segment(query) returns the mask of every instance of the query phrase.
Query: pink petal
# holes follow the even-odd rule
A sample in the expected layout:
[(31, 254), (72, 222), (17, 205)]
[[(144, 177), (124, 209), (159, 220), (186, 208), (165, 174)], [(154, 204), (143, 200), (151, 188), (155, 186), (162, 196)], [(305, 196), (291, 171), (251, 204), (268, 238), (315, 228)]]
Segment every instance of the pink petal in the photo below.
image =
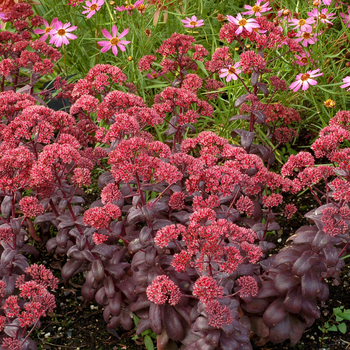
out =
[(118, 51), (117, 46), (115, 45), (113, 45), (112, 50), (113, 53), (116, 57), (118, 53)]
[(108, 51), (112, 46), (111, 44), (104, 46), (101, 50), (102, 53), (104, 53)]
[(125, 52), (126, 50), (125, 46), (121, 44), (118, 43), (117, 45), (122, 52)]
[(114, 25), (113, 24), (112, 31), (112, 36), (115, 37), (117, 36), (117, 27)]
[(304, 91), (308, 89), (309, 87), (308, 81), (304, 81), (302, 84), (302, 90)]
[(110, 39), (108, 40), (112, 39), (112, 36), (106, 29), (102, 29), (101, 31), (104, 36), (108, 39)]
[(119, 39), (123, 37), (128, 34), (129, 30), (129, 28), (125, 29), (124, 29), (122, 33), (118, 36)]
[(65, 36), (70, 39), (73, 40), (77, 38), (77, 36), (69, 33), (66, 33)]

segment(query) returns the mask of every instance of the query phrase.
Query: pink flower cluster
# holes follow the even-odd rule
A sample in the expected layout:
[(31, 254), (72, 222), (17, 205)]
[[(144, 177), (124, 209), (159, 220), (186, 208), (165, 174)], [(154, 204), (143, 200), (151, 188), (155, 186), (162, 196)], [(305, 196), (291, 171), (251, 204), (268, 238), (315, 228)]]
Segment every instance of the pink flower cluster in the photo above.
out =
[(174, 305), (178, 304), (181, 298), (181, 292), (179, 288), (168, 276), (164, 275), (160, 275), (153, 280), (152, 284), (148, 286), (146, 291), (147, 297), (150, 301), (156, 304), (161, 305), (165, 304), (167, 301), (170, 305)]

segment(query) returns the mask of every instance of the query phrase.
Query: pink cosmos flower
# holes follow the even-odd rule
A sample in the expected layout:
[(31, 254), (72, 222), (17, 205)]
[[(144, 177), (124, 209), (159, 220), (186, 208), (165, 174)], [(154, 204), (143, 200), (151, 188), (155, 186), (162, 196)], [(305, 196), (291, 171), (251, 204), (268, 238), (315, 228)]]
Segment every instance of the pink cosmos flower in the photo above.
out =
[(260, 28), (260, 26), (256, 20), (254, 19), (247, 19), (243, 18), (241, 14), (239, 13), (238, 12), (237, 17), (235, 17), (228, 15), (226, 16), (229, 22), (239, 26), (235, 33), (237, 35), (243, 32), (243, 29), (245, 29), (249, 32), (251, 33), (252, 32), (254, 28)]
[(343, 23), (349, 27), (350, 29), (350, 17), (349, 19), (350, 15), (349, 17), (350, 13), (350, 7), (348, 7), (348, 14), (342, 13), (341, 11), (340, 15), (343, 20)]
[(0, 13), (0, 19), (6, 20), (7, 18), (5, 14), (1, 12)]
[(303, 91), (307, 90), (309, 87), (309, 85), (317, 85), (317, 81), (311, 78), (317, 77), (323, 75), (323, 73), (317, 73), (321, 70), (319, 69), (311, 71), (307, 71), (307, 73), (301, 73), (296, 76), (296, 81), (292, 83), (289, 87), (291, 89), (295, 92), (299, 90), (301, 86)]
[(313, 45), (317, 41), (316, 36), (318, 34), (307, 31), (301, 31), (297, 34), (297, 38), (294, 40), (298, 42), (302, 41), (302, 45), (305, 47), (307, 47), (309, 45)]
[(124, 30), (117, 38), (117, 27), (113, 24), (112, 31), (112, 35), (105, 29), (102, 30), (102, 34), (109, 40), (107, 41), (100, 41), (99, 40), (98, 45), (102, 46), (101, 52), (105, 53), (106, 52), (112, 48), (112, 52), (116, 57), (118, 53), (118, 50), (117, 45), (122, 52), (126, 51), (126, 49), (124, 45), (126, 45), (130, 43), (130, 41), (125, 41), (119, 40), (123, 37), (128, 34), (129, 30), (129, 28)]
[(309, 63), (312, 64), (313, 62), (317, 62), (316, 60), (314, 61), (311, 57), (309, 52), (307, 52), (305, 53), (307, 54), (303, 53), (299, 56), (300, 55), (296, 55), (295, 58), (297, 59), (296, 64), (298, 64), (300, 66), (308, 65)]
[(320, 13), (316, 8), (313, 8), (312, 12), (307, 12), (308, 15), (315, 18), (316, 20), (319, 19), (321, 23), (327, 23), (332, 24), (332, 22), (328, 19), (334, 19), (335, 15), (335, 13), (329, 13), (327, 14), (328, 9), (326, 8), (322, 9)]
[(197, 17), (195, 16), (190, 17), (192, 18), (186, 17), (186, 19), (184, 20), (180, 20), (184, 23), (184, 27), (188, 28), (192, 28), (199, 27), (204, 25), (204, 20), (197, 20)]
[(36, 34), (45, 34), (38, 40), (42, 41), (46, 41), (46, 40), (48, 37), (50, 35), (50, 39), (52, 36), (52, 34), (49, 34), (54, 28), (54, 25), (58, 19), (57, 17), (53, 19), (50, 25), (48, 23), (44, 18), (43, 22), (44, 20), (45, 29), (35, 29), (34, 32)]
[(68, 2), (68, 5), (71, 5), (73, 7), (80, 5), (78, 4), (85, 1), (83, 0), (70, 0), (70, 2)]
[[(348, 77), (343, 78), (343, 82), (346, 83), (340, 86), (341, 88), (345, 88), (350, 87), (350, 82), (350, 76), (346, 76)], [(349, 91), (350, 91), (350, 88), (348, 89), (346, 90)]]
[(133, 4), (129, 3), (129, 5), (125, 6), (118, 7), (118, 5), (115, 9), (121, 12), (122, 11), (128, 11), (128, 15), (131, 16), (132, 11), (137, 8), (141, 5), (143, 4), (143, 0), (138, 0)]
[(245, 4), (244, 8), (250, 10), (246, 12), (243, 12), (243, 15), (255, 15), (256, 17), (260, 17), (261, 15), (261, 13), (271, 10), (271, 7), (267, 7), (269, 6), (269, 2), (268, 1), (262, 5), (261, 4), (263, 0), (257, 0), (256, 4), (254, 6), (246, 5)]
[(69, 44), (69, 40), (67, 39), (73, 40), (77, 38), (77, 36), (69, 33), (77, 29), (77, 26), (74, 26), (70, 27), (70, 22), (66, 23), (63, 26), (62, 22), (61, 22), (57, 20), (54, 24), (54, 29), (47, 34), (53, 35), (52, 36), (49, 42), (50, 44), (54, 44), (57, 48), (58, 47), (62, 46), (62, 44), (68, 45)]
[(307, 31), (311, 32), (312, 30), (311, 24), (315, 23), (315, 22), (314, 18), (310, 17), (306, 19), (290, 19), (289, 22), (290, 23), (296, 27), (294, 28), (298, 28), (302, 31)]
[(86, 6), (84, 6), (82, 7), (86, 10), (81, 13), (84, 14), (88, 13), (89, 14), (85, 17), (87, 18), (91, 18), (96, 12), (100, 10), (101, 6), (103, 5), (105, 1), (103, 0), (93, 0), (90, 2), (91, 1), (86, 1)]
[(233, 65), (229, 65), (227, 69), (221, 69), (219, 77), (222, 78), (226, 77), (226, 82), (228, 82), (232, 80), (236, 80), (238, 79), (237, 74), (241, 73), (241, 70), (237, 68), (240, 66), (240, 62), (238, 62)]

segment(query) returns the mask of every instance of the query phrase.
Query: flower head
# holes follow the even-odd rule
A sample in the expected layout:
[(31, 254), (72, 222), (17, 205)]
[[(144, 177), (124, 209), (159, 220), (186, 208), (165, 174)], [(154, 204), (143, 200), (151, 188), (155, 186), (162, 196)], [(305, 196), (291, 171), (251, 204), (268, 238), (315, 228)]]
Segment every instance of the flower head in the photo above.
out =
[(349, 27), (350, 29), (350, 17), (349, 19), (350, 15), (349, 17), (350, 13), (350, 6), (348, 9), (348, 14), (342, 13), (341, 11), (340, 15), (343, 20), (343, 23)]
[(311, 32), (312, 30), (312, 28), (310, 24), (312, 24), (315, 22), (314, 18), (310, 17), (306, 19), (299, 18), (301, 19), (290, 19), (289, 22), (290, 23), (296, 27), (294, 28), (298, 28), (302, 31), (306, 31)]
[[(350, 87), (350, 80), (350, 76), (346, 76), (348, 77), (343, 78), (343, 83), (346, 83), (344, 84), (339, 87), (344, 88)], [(346, 91), (350, 91), (350, 88), (349, 89)]]
[(197, 20), (197, 17), (195, 16), (190, 17), (192, 18), (186, 17), (186, 19), (180, 21), (184, 23), (184, 27), (188, 28), (192, 28), (199, 27), (204, 25), (204, 20)]
[(300, 31), (297, 36), (299, 37), (294, 40), (297, 42), (298, 42), (302, 41), (302, 45), (305, 47), (307, 47), (309, 45), (314, 45), (317, 40), (316, 38), (317, 34), (316, 33), (312, 33), (312, 31)]
[(112, 35), (105, 29), (102, 30), (102, 34), (109, 40), (107, 41), (100, 41), (99, 40), (98, 45), (102, 46), (101, 52), (105, 53), (106, 52), (112, 48), (112, 52), (116, 57), (118, 53), (118, 47), (117, 49), (118, 46), (121, 51), (126, 51), (126, 49), (124, 45), (126, 45), (130, 43), (130, 41), (127, 41), (119, 40), (123, 37), (128, 34), (129, 30), (130, 29), (125, 29), (118, 37), (117, 34), (117, 27), (113, 24), (112, 31)]
[(67, 4), (70, 5), (73, 7), (80, 5), (78, 4), (80, 3), (84, 1), (85, 0), (69, 0), (71, 1)]
[(238, 78), (237, 74), (241, 73), (241, 70), (237, 68), (240, 66), (240, 62), (238, 62), (233, 65), (229, 65), (227, 69), (225, 68), (220, 70), (221, 74), (219, 76), (222, 78), (226, 77), (226, 82), (228, 82), (232, 80), (237, 80)]
[(53, 35), (49, 33), (54, 29), (54, 25), (58, 19), (57, 17), (52, 20), (50, 26), (48, 23), (44, 18), (43, 22), (44, 20), (45, 29), (35, 29), (34, 32), (36, 34), (43, 34), (41, 38), (38, 40), (42, 41), (46, 41), (47, 38), (50, 34), (50, 39), (52, 36)]
[(84, 6), (82, 7), (86, 10), (81, 13), (83, 14), (88, 14), (87, 17), (88, 18), (92, 17), (96, 12), (100, 10), (101, 6), (104, 4), (104, 0), (93, 0), (90, 2), (91, 1), (86, 1), (86, 6)]
[(164, 305), (167, 301), (171, 305), (176, 305), (179, 301), (181, 297), (181, 292), (179, 288), (168, 276), (164, 275), (160, 275), (153, 280), (152, 284), (147, 287), (146, 293), (149, 300), (154, 303), (160, 305)]
[(269, 2), (268, 1), (266, 2), (262, 5), (261, 4), (263, 0), (257, 0), (256, 4), (254, 6), (246, 5), (245, 4), (244, 8), (250, 10), (248, 11), (243, 13), (243, 15), (255, 15), (256, 17), (260, 17), (261, 15), (261, 13), (271, 10), (271, 7), (267, 7), (269, 6)]
[(309, 52), (305, 52), (307, 53), (301, 53), (300, 56), (298, 55), (295, 56), (296, 60), (297, 58), (296, 64), (300, 66), (308, 65), (309, 63), (312, 64), (314, 62), (316, 62), (316, 60), (314, 61), (311, 57)]
[(247, 19), (243, 18), (241, 14), (239, 13), (238, 12), (237, 17), (235, 17), (228, 15), (227, 18), (229, 22), (238, 26), (237, 30), (235, 32), (236, 35), (240, 34), (243, 32), (243, 28), (244, 29), (251, 33), (255, 28), (259, 28), (260, 26), (256, 20), (254, 19)]
[(70, 33), (71, 32), (77, 29), (77, 26), (74, 26), (70, 27), (70, 22), (66, 23), (63, 26), (62, 22), (61, 22), (57, 20), (54, 24), (54, 29), (47, 34), (53, 35), (52, 36), (49, 42), (50, 44), (54, 44), (57, 48), (58, 47), (62, 46), (62, 44), (68, 45), (69, 44), (69, 40), (67, 39), (73, 40), (77, 38), (77, 36)]
[(307, 13), (310, 17), (314, 17), (317, 21), (317, 19), (322, 23), (327, 23), (332, 25), (333, 24), (330, 20), (330, 19), (334, 19), (335, 15), (335, 13), (327, 13), (329, 9), (325, 8), (320, 11), (318, 9), (314, 8), (313, 9), (311, 12), (307, 12)]
[[(143, 0), (138, 0), (133, 4), (129, 3), (129, 5), (125, 6), (118, 7), (118, 5), (115, 9), (121, 12), (122, 11), (128, 11), (128, 14), (130, 17), (133, 10), (138, 8), (138, 7), (142, 6), (143, 2)], [(141, 8), (144, 9), (144, 8), (145, 7)]]
[(335, 108), (336, 106), (336, 104), (334, 100), (328, 99), (327, 100), (323, 102), (324, 106), (326, 106), (328, 108)]
[(301, 86), (303, 91), (307, 90), (309, 87), (309, 85), (317, 85), (317, 81), (311, 78), (317, 77), (323, 75), (323, 73), (317, 73), (321, 70), (319, 69), (311, 71), (307, 71), (307, 73), (301, 73), (296, 76), (296, 81), (292, 83), (289, 87), (291, 89), (295, 92), (299, 90)]

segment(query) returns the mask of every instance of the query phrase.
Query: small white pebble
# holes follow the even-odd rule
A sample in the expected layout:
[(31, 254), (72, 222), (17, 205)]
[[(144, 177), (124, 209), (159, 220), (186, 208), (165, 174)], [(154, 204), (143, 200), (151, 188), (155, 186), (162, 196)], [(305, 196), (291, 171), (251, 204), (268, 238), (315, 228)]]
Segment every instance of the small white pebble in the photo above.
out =
[(46, 333), (44, 336), (45, 338), (49, 338), (51, 334), (50, 332)]
[(278, 243), (282, 242), (282, 239), (280, 238), (276, 241), (278, 241)]
[(61, 331), (62, 329), (62, 327), (60, 327), (59, 326), (58, 331)]

